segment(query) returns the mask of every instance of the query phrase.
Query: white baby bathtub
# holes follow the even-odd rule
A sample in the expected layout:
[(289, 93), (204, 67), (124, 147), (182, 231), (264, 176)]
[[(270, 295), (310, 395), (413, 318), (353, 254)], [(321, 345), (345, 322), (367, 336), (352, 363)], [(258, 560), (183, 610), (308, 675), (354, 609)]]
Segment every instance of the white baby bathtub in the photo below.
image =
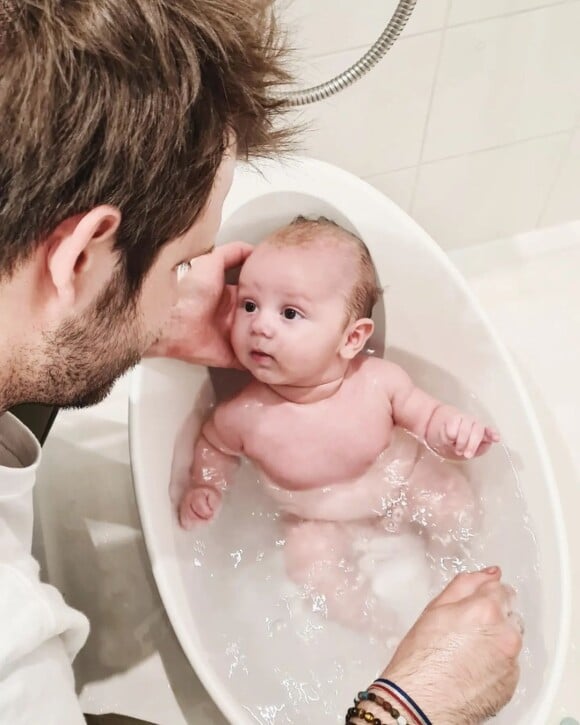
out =
[[(225, 206), (219, 243), (240, 239), (256, 242), (298, 214), (328, 216), (357, 232), (369, 246), (385, 290), (384, 306), (376, 314), (377, 331), (372, 346), (382, 355), (387, 321), (388, 356), (400, 362), (435, 395), (484, 415), (498, 427), (508, 448), (510, 460), (519, 479), (537, 546), (537, 559), (523, 512), (504, 510), (502, 486), (514, 486), (505, 452), (500, 449), (477, 461), (476, 472), (486, 499), (486, 529), (491, 532), (485, 544), (485, 563), (501, 563), (507, 579), (521, 586), (521, 608), (526, 618), (526, 647), (521, 693), (496, 721), (545, 725), (561, 675), (567, 641), (569, 618), (569, 566), (557, 488), (536, 419), (516, 369), (465, 283), (436, 243), (405, 213), (375, 189), (349, 173), (325, 163), (301, 158), (281, 163), (262, 163), (258, 170), (240, 164)], [(287, 655), (274, 645), (261, 653), (261, 665), (252, 669), (236, 685), (218, 662), (219, 653), (208, 652), (206, 634), (220, 617), (234, 617), (238, 603), (227, 590), (228, 572), (213, 571), (208, 589), (199, 590), (194, 576), (200, 548), (193, 549), (193, 535), (179, 530), (168, 492), (174, 444), (186, 424), (196, 428), (212, 394), (208, 370), (174, 361), (149, 359), (135, 372), (130, 401), (131, 457), (139, 508), (154, 574), (170, 620), (193, 667), (230, 722), (236, 724), (310, 722), (307, 696), (299, 720), (279, 709), (260, 706), (276, 699), (267, 690), (275, 687), (277, 660)], [(231, 534), (232, 518), (222, 517), (199, 534), (205, 553), (222, 546)], [(376, 671), (361, 671), (357, 686), (361, 688)], [(223, 644), (232, 658), (231, 642)], [(348, 707), (349, 688), (343, 707)]]

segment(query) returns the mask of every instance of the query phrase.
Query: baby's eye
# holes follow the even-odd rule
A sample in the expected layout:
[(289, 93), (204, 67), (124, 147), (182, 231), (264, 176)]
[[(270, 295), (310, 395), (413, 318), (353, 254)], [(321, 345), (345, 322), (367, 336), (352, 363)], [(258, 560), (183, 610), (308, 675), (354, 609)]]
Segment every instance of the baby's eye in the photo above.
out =
[(178, 282), (182, 280), (185, 275), (190, 271), (191, 267), (191, 260), (190, 260), (179, 263), (176, 268), (176, 273)]
[(291, 320), (296, 319), (302, 317), (302, 316), (296, 309), (288, 307), (283, 310), (283, 314), (285, 318), (286, 319)]
[(246, 312), (251, 313), (255, 311), (257, 307), (255, 303), (249, 300), (245, 300), (247, 301), (244, 301), (243, 306)]

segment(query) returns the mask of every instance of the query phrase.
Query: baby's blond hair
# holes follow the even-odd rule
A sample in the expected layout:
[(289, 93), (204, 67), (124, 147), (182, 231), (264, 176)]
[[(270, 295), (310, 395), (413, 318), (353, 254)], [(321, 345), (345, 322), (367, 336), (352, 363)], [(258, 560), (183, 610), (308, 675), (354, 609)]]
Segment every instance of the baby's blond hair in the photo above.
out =
[(347, 302), (347, 315), (349, 320), (371, 317), (373, 308), (382, 294), (382, 289), (379, 285), (377, 273), (369, 251), (364, 242), (358, 237), (327, 217), (321, 216), (315, 219), (309, 219), (301, 215), (295, 218), (290, 224), (279, 230), (267, 240), (268, 243), (281, 246), (296, 246), (305, 245), (319, 240), (339, 242), (344, 243), (350, 247), (355, 254), (358, 272)]

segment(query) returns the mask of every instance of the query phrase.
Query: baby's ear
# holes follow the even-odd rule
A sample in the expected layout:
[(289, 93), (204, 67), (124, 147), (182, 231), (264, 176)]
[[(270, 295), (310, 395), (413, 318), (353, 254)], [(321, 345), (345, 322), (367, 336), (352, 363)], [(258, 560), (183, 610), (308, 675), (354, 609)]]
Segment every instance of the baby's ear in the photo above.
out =
[(364, 347), (366, 343), (373, 333), (374, 329), (374, 322), (369, 318), (361, 318), (349, 324), (345, 332), (340, 351), (341, 356), (345, 359), (353, 359)]

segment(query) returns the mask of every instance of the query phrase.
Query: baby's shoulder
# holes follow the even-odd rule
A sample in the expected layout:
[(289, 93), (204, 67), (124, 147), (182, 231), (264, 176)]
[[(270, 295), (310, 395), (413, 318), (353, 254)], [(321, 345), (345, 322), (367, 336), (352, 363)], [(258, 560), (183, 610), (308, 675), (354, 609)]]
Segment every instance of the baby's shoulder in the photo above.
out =
[(388, 388), (397, 387), (403, 383), (408, 377), (407, 373), (397, 364), (388, 360), (374, 356), (366, 355), (360, 357), (358, 361), (358, 368), (356, 374), (367, 379), (372, 379), (376, 384), (384, 386)]
[(216, 408), (216, 412), (220, 411), (224, 413), (234, 413), (237, 415), (244, 411), (251, 411), (256, 407), (262, 405), (267, 395), (268, 387), (257, 381), (253, 380), (242, 388), (239, 392), (232, 397), (220, 403)]
[(223, 436), (232, 435), (243, 440), (246, 431), (252, 427), (255, 422), (255, 415), (259, 408), (264, 407), (260, 395), (260, 390), (250, 383), (238, 393), (216, 405), (211, 415), (210, 420), (217, 432)]
[(385, 360), (372, 355), (361, 355), (354, 361), (353, 372), (359, 377), (373, 378), (381, 381), (388, 373), (389, 367), (389, 363)]
[(366, 398), (378, 395), (382, 397), (386, 389), (386, 380), (384, 360), (372, 356), (364, 355), (360, 355), (352, 361), (347, 380), (350, 378), (349, 388), (358, 396), (362, 396)]

